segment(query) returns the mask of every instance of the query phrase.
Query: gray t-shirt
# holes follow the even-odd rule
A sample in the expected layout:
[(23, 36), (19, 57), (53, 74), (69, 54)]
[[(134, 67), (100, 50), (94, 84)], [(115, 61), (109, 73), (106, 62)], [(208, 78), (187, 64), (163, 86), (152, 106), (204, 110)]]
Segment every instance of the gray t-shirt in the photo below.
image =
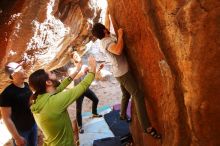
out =
[(112, 45), (117, 43), (117, 39), (113, 36), (111, 35), (110, 37), (106, 37), (101, 40), (101, 48), (102, 52), (104, 52), (108, 58), (112, 65), (113, 71), (114, 78), (115, 77), (119, 77), (123, 75), (128, 72), (128, 65), (127, 60), (124, 54), (123, 53), (120, 55), (116, 55), (108, 51), (108, 47), (110, 47)]

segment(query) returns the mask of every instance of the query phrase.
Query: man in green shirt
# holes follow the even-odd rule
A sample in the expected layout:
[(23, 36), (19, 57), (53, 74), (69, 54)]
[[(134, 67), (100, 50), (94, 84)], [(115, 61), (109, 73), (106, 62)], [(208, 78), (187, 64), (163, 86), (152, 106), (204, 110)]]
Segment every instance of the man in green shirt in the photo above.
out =
[(67, 90), (68, 91), (60, 92), (68, 86), (78, 73), (80, 71), (82, 64), (81, 62), (78, 63), (75, 71), (68, 78), (64, 79), (58, 87), (55, 87), (54, 82), (56, 78), (55, 74), (53, 74), (42, 69), (36, 71), (30, 75), (29, 79), (29, 83), (32, 88), (36, 93), (32, 96), (32, 101), (31, 110), (33, 114), (37, 124), (42, 131), (44, 136), (44, 146), (74, 146), (73, 137), (73, 130), (70, 118), (69, 117), (67, 109), (69, 105), (70, 105), (88, 89), (94, 78), (96, 69), (96, 62), (94, 57), (89, 57), (88, 62), (89, 68), (89, 72), (85, 78), (76, 86), (71, 89)]

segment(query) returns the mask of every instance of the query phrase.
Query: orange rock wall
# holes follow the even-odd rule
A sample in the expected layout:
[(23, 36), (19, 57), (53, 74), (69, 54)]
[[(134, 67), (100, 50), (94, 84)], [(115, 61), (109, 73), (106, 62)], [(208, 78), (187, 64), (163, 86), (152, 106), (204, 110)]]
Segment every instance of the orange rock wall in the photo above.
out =
[(139, 83), (139, 85), (145, 93), (145, 99), (152, 124), (162, 133), (163, 138), (161, 142), (155, 140), (150, 137), (143, 134), (140, 128), (133, 104), (132, 109), (132, 121), (131, 129), (134, 140), (135, 146), (154, 146), (158, 145), (169, 146), (216, 146), (220, 145), (220, 91), (220, 41), (219, 37), (220, 33), (220, 2), (215, 0), (192, 0), (188, 1), (182, 0), (177, 1), (163, 0), (108, 0), (109, 9), (112, 19), (114, 29), (123, 28), (125, 33), (124, 39), (127, 47), (125, 51), (129, 60), (132, 71), (135, 75)]

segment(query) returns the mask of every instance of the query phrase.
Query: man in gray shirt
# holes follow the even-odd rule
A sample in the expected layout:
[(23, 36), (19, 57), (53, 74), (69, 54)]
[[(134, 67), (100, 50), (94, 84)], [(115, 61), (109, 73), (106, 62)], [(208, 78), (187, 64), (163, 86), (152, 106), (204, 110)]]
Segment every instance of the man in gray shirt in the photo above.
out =
[[(132, 96), (134, 100), (138, 118), (140, 124), (144, 132), (149, 134), (153, 136), (155, 138), (160, 139), (161, 135), (157, 132), (155, 128), (152, 127), (148, 117), (144, 100), (144, 96), (141, 90), (139, 89), (137, 84), (134, 78), (129, 70), (128, 63), (123, 53), (124, 44), (123, 39), (123, 32), (122, 28), (118, 29), (118, 36), (117, 40), (109, 31), (109, 28), (106, 28), (103, 24), (99, 23), (95, 23), (92, 29), (92, 35), (101, 40), (101, 48), (102, 50), (106, 55), (110, 61), (112, 65), (113, 70), (113, 74), (119, 82), (121, 87), (122, 95), (121, 107), (120, 118), (122, 120), (128, 120), (128, 118), (126, 112), (128, 105), (130, 97)], [(109, 19), (108, 17), (107, 15), (107, 19)], [(107, 25), (105, 26), (109, 26), (111, 25)]]

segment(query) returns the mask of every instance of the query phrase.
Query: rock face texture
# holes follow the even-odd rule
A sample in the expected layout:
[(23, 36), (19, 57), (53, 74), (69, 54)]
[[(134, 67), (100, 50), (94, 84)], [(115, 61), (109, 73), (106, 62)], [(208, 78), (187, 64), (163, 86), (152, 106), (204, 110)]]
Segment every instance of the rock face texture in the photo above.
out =
[(192, 0), (188, 1), (182, 0), (177, 1), (161, 0), (108, 0), (110, 13), (112, 16), (113, 25), (116, 30), (120, 27), (124, 29), (126, 50), (133, 73), (135, 74), (140, 86), (144, 91), (148, 112), (153, 125), (162, 132), (163, 138), (161, 143), (154, 140), (149, 136), (142, 134), (134, 109), (132, 114), (133, 118), (131, 129), (134, 140), (136, 146), (154, 146), (158, 145), (169, 146), (187, 146), (191, 145), (196, 146), (215, 146), (220, 145), (220, 97), (220, 41), (219, 37), (220, 33), (220, 2), (213, 0)]
[[(220, 140), (220, 66), (220, 1), (216, 0), (181, 0), (177, 1), (163, 0), (108, 0), (109, 11), (112, 17), (113, 28), (116, 30), (120, 27), (124, 29), (125, 50), (131, 69), (137, 80), (140, 87), (145, 92), (145, 99), (149, 116), (153, 126), (157, 128), (162, 134), (162, 141), (158, 141), (153, 139), (148, 135), (143, 134), (138, 122), (133, 103), (132, 104), (132, 117), (131, 130), (133, 137), (135, 146), (220, 146)], [(0, 76), (1, 80), (0, 85), (0, 91), (5, 86), (7, 78), (3, 72), (5, 63), (12, 61), (18, 61), (27, 60), (29, 71), (42, 67), (49, 69), (55, 69), (67, 63), (69, 59), (70, 46), (79, 50), (81, 49), (92, 39), (89, 33), (90, 22), (98, 21), (100, 13), (95, 0), (5, 0), (0, 0)]]
[(69, 60), (69, 54), (72, 50), (72, 48), (79, 50), (84, 49), (86, 44), (89, 42), (91, 36), (89, 31), (90, 23), (98, 19), (101, 12), (97, 10), (97, 2), (94, 0), (33, 0), (0, 0), (0, 49), (0, 76), (1, 80), (0, 87), (0, 91), (3, 89), (9, 78), (4, 73), (4, 67), (7, 62), (14, 61), (19, 62), (23, 60), (27, 62), (26, 68), (29, 71), (43, 67), (50, 70), (58, 68), (66, 64)]

